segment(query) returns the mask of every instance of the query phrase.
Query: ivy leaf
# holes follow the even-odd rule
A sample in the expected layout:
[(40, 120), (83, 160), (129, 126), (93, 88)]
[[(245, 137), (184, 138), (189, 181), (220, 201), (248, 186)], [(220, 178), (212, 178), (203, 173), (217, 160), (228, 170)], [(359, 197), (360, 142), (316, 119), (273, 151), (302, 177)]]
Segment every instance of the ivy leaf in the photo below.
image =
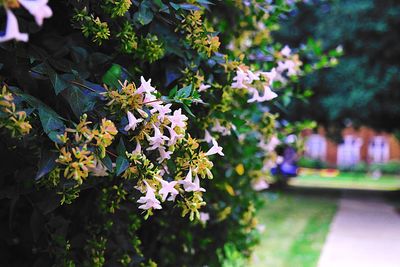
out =
[(117, 150), (118, 155), (124, 157), (126, 152), (126, 148), (124, 142), (122, 138), (120, 138), (120, 140), (116, 148)]
[(49, 67), (51, 66), (47, 64), (45, 64), (46, 70), (49, 77), (53, 86), (54, 90), (56, 94), (57, 95), (65, 89), (69, 87), (69, 83), (65, 80), (59, 75), (55, 72), (53, 68)]
[(53, 170), (56, 166), (56, 159), (58, 158), (58, 154), (56, 152), (48, 150), (49, 149), (42, 149), (42, 151), (38, 167), (38, 171), (36, 175), (35, 180), (39, 180), (39, 179)]
[(102, 162), (109, 171), (112, 171), (113, 170), (112, 161), (110, 157), (109, 158), (109, 154), (108, 156), (107, 153), (105, 157), (101, 159)]
[(64, 133), (65, 127), (64, 123), (63, 122), (57, 114), (53, 111), (43, 107), (39, 107), (39, 117), (44, 131), (48, 136), (51, 140), (57, 143), (60, 143), (60, 141), (57, 137), (57, 135), (60, 135)]
[(71, 86), (71, 87), (63, 91), (62, 95), (68, 102), (71, 107), (72, 110), (77, 117), (79, 117), (84, 113), (90, 111), (94, 109), (96, 103), (97, 97), (90, 92), (85, 92), (79, 88), (75, 86)]
[(122, 173), (129, 167), (129, 163), (127, 159), (125, 157), (119, 156), (116, 161), (116, 175), (118, 176)]
[(140, 5), (139, 10), (135, 13), (133, 18), (134, 20), (139, 22), (143, 26), (148, 24), (153, 20), (154, 16), (153, 12), (151, 10), (150, 5), (148, 1), (143, 1)]

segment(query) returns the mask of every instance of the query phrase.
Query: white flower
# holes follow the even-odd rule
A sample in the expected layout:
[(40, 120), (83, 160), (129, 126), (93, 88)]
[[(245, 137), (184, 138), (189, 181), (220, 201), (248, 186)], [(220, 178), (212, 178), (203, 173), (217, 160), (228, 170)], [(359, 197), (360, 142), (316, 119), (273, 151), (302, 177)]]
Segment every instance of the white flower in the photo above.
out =
[(136, 119), (134, 115), (130, 112), (128, 110), (127, 114), (128, 120), (128, 124), (125, 126), (124, 130), (127, 131), (132, 130), (133, 132), (136, 128), (138, 123), (142, 122), (144, 120), (142, 119)]
[(249, 70), (247, 70), (248, 78), (248, 83), (250, 84), (254, 81), (256, 80), (260, 80), (259, 75), (259, 73), (254, 73)]
[(211, 87), (211, 85), (206, 85), (202, 83), (199, 88), (198, 92), (206, 91), (207, 89)]
[(204, 139), (207, 143), (211, 143), (213, 138), (207, 129), (206, 131), (205, 129), (205, 135)]
[(150, 94), (155, 91), (155, 88), (151, 86), (151, 79), (150, 79), (147, 81), (145, 80), (143, 76), (141, 76), (141, 86), (136, 90), (135, 94), (140, 94), (145, 93)]
[(290, 50), (289, 46), (285, 45), (285, 47), (279, 52), (285, 57), (289, 57), (291, 53), (291, 48)]
[(253, 98), (248, 99), (248, 101), (246, 102), (250, 103), (258, 101), (256, 102), (258, 102), (260, 98), (260, 96), (258, 90), (256, 88), (250, 87), (248, 90), (250, 91), (248, 92), (253, 94), (252, 97)]
[(146, 194), (143, 198), (143, 196), (136, 202), (141, 204), (143, 204), (138, 207), (141, 209), (147, 210), (152, 208), (157, 209), (162, 209), (161, 204), (160, 206), (160, 201), (156, 199), (154, 192), (154, 191), (146, 181), (144, 181), (145, 184), (147, 189)]
[(170, 113), (171, 111), (170, 106), (171, 108), (172, 104), (168, 104), (164, 105), (160, 104), (156, 106), (151, 110), (151, 113), (156, 113), (154, 112), (158, 111), (158, 120), (162, 122), (165, 119), (166, 115)]
[(199, 220), (204, 224), (210, 219), (209, 213), (201, 212), (200, 211), (200, 216)]
[(278, 74), (276, 68), (273, 68), (271, 71), (267, 72), (260, 72), (260, 74), (266, 78), (267, 78), (268, 81), (270, 86), (274, 83), (273, 82), (276, 78)]
[(165, 160), (171, 158), (171, 154), (174, 153), (170, 151), (166, 151), (166, 149), (162, 146), (161, 145), (158, 149), (159, 153), (160, 153), (160, 157), (158, 158), (157, 159), (158, 163), (160, 163)]
[(224, 156), (224, 153), (222, 151), (223, 148), (218, 145), (217, 141), (213, 138), (212, 141), (213, 145), (212, 148), (204, 155), (208, 156), (216, 154), (218, 154), (222, 156)]
[(269, 188), (269, 186), (267, 182), (263, 179), (258, 179), (257, 181), (251, 184), (253, 190), (257, 191), (261, 191), (265, 189)]
[(40, 26), (42, 25), (45, 18), (49, 18), (53, 15), (52, 11), (48, 5), (47, 6), (48, 0), (34, 0), (36, 1), (30, 0), (18, 0), (22, 6), (28, 10), (35, 18), (36, 23)]
[(194, 180), (193, 183), (194, 185), (192, 189), (193, 192), (197, 192), (198, 191), (203, 192), (207, 191), (204, 188), (200, 187), (200, 180), (198, 176), (199, 175), (196, 175)]
[(268, 101), (269, 101), (277, 97), (277, 94), (276, 93), (272, 91), (270, 87), (265, 85), (264, 88), (264, 95), (258, 99), (259, 102)]
[(189, 170), (184, 180), (181, 180), (180, 179), (179, 184), (183, 185), (184, 189), (186, 192), (190, 192), (194, 190), (192, 189), (195, 188), (195, 185), (192, 180), (192, 171), (190, 167)]
[[(32, 14), (35, 18), (36, 22), (40, 27), (43, 23), (44, 18), (48, 18), (52, 16), (52, 11), (47, 4), (48, 0), (35, 0), (37, 1), (29, 0), (18, 0), (19, 3)], [(29, 38), (28, 34), (20, 32), (18, 23), (17, 19), (11, 10), (6, 7), (7, 23), (4, 36), (0, 36), (0, 42), (4, 42), (12, 40), (27, 42)]]
[(137, 143), (136, 147), (132, 152), (132, 154), (140, 154), (142, 152), (140, 143), (138, 140)]
[(177, 190), (174, 188), (178, 182), (176, 181), (168, 182), (162, 179), (158, 178), (156, 179), (160, 181), (162, 187), (159, 191), (159, 193), (162, 197), (162, 201), (164, 202), (168, 196), (170, 194), (173, 199), (175, 199), (176, 195), (180, 194), (179, 193), (178, 190)]
[(221, 125), (219, 120), (216, 120), (213, 127), (212, 126), (211, 131), (216, 132), (218, 132), (225, 136), (230, 134), (231, 133), (229, 129), (228, 128)]
[(247, 88), (247, 85), (244, 83), (247, 83), (249, 79), (247, 75), (242, 69), (238, 68), (236, 75), (233, 79), (236, 82), (232, 83), (231, 87), (234, 88), (240, 89)]
[(20, 41), (27, 42), (29, 38), (28, 34), (19, 32), (19, 27), (17, 19), (13, 13), (8, 9), (6, 9), (7, 18), (7, 22), (5, 34), (2, 36), (0, 36), (0, 42), (4, 42), (15, 39), (15, 40)]
[(165, 126), (168, 130), (170, 134), (169, 143), (168, 141), (168, 146), (172, 146), (172, 145), (176, 144), (177, 140), (183, 137), (183, 134), (177, 134), (175, 131), (175, 130), (168, 126)]
[(147, 148), (147, 150), (154, 150), (158, 148), (163, 145), (164, 145), (165, 141), (169, 140), (169, 138), (168, 137), (163, 135), (158, 128), (154, 125), (153, 126), (154, 131), (154, 135), (153, 137), (149, 137), (148, 139), (150, 147)]
[(168, 116), (168, 119), (171, 123), (171, 128), (173, 129), (177, 126), (181, 128), (184, 128), (186, 125), (185, 120), (186, 122), (188, 118), (184, 115), (181, 113), (181, 109), (177, 109), (179, 110), (174, 111), (173, 115)]

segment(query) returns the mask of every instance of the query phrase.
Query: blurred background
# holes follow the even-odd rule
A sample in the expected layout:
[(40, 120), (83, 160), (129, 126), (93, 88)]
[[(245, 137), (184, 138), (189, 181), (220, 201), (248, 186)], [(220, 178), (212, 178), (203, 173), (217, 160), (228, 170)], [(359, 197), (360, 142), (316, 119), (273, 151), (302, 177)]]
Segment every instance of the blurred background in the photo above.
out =
[(303, 131), (305, 152), (288, 159), (283, 152), (284, 161), (276, 170), (279, 182), (265, 193), (266, 208), (259, 214), (261, 241), (253, 258), (253, 266), (315, 266), (356, 267), (377, 266), (390, 267), (400, 266), (400, 142), (400, 2), (395, 0), (333, 0), (329, 1), (309, 1), (302, 3), (288, 16), (282, 18), (282, 26), (274, 35), (275, 39), (294, 47), (316, 42), (324, 49), (342, 50), (343, 54), (336, 67), (322, 69), (301, 79), (303, 90), (311, 89), (313, 95), (306, 101), (293, 101), (289, 106), (287, 116), (291, 119), (315, 120), (318, 126), (313, 130)]

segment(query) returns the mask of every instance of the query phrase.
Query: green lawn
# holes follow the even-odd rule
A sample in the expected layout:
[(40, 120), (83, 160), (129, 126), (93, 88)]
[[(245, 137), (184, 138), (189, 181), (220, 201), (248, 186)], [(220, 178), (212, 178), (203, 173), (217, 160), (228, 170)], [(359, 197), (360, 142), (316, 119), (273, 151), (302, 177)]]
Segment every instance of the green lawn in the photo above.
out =
[(313, 174), (303, 175), (293, 178), (289, 181), (289, 185), (293, 186), (304, 187), (336, 188), (355, 189), (375, 190), (390, 191), (400, 190), (400, 177), (396, 176), (390, 176), (384, 175), (378, 179), (373, 178), (361, 173), (346, 173), (342, 172), (336, 177), (322, 177), (317, 174)]
[(265, 230), (262, 234), (261, 238), (261, 242), (255, 251), (252, 261), (252, 267), (312, 267), (316, 266), (326, 236), (332, 219), (336, 210), (337, 194), (324, 192), (320, 194), (313, 192), (297, 193), (293, 191), (285, 193), (267, 193), (265, 198), (266, 204), (264, 208), (260, 211), (258, 216), (260, 223), (265, 225)]

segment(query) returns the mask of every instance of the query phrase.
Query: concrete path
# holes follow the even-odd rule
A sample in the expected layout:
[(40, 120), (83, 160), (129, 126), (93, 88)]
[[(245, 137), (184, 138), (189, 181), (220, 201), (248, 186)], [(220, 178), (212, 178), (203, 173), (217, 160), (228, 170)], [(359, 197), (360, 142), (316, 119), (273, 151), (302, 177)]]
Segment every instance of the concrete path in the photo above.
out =
[(339, 209), (332, 222), (328, 236), (319, 260), (318, 267), (400, 267), (400, 215), (395, 211), (393, 207), (385, 202), (382, 197), (371, 195), (351, 192), (347, 192), (343, 196), (339, 203)]

